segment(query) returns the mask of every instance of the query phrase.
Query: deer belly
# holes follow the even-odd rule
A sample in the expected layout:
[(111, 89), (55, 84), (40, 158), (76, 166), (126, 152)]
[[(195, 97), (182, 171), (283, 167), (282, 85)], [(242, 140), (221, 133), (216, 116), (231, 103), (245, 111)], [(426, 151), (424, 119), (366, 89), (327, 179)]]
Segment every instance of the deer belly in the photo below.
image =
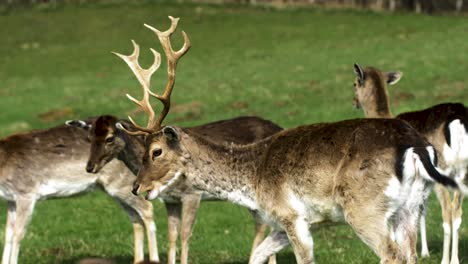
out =
[(306, 218), (309, 224), (316, 226), (323, 224), (327, 225), (331, 223), (337, 223), (344, 222), (344, 215), (340, 206), (331, 199), (314, 199), (310, 197), (302, 199), (296, 195), (294, 193), (290, 192), (288, 199), (290, 206), (295, 210), (299, 216)]
[(91, 181), (78, 181), (80, 180), (72, 181), (54, 180), (50, 180), (41, 184), (38, 189), (37, 194), (39, 199), (44, 199), (50, 197), (65, 197), (73, 195), (84, 192), (88, 190), (95, 185), (95, 181), (89, 182)]

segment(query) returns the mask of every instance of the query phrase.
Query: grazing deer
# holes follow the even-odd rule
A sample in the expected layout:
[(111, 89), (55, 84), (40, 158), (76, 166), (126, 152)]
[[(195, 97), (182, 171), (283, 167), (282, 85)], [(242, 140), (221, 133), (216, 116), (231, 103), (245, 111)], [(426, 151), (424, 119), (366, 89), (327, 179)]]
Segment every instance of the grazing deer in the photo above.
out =
[[(122, 161), (136, 176), (140, 168), (144, 150), (144, 138), (130, 136), (115, 127), (117, 123), (129, 129), (133, 126), (130, 123), (112, 116), (100, 116), (93, 122), (88, 123), (78, 120), (66, 122), (70, 124), (76, 124), (88, 130), (91, 143), (91, 149), (86, 169), (90, 173), (99, 173), (106, 164), (116, 158)], [(179, 226), (181, 222), (181, 243), (182, 247), (181, 260), (182, 264), (188, 263), (189, 240), (191, 236), (197, 212), (202, 198), (211, 199), (199, 191), (186, 185), (182, 185), (170, 192), (165, 193), (163, 199), (169, 216), (168, 227), (169, 246), (168, 251), (168, 263), (176, 263), (176, 245)], [(240, 117), (232, 119), (219, 121), (186, 129), (216, 142), (228, 144), (247, 144), (264, 138), (282, 130), (283, 129), (269, 121), (256, 117)], [(256, 222), (256, 235), (254, 240), (252, 252), (263, 239), (266, 227), (253, 211)], [(271, 256), (270, 264), (275, 263), (275, 257)]]
[[(460, 181), (465, 178), (468, 162), (468, 112), (463, 104), (455, 103), (444, 103), (419, 111), (400, 114), (396, 118), (407, 122), (425, 136), (430, 143), (434, 146), (439, 158), (438, 164), (445, 174), (450, 175)], [(354, 105), (363, 109), (366, 117), (377, 118), (393, 118), (389, 105), (388, 93), (386, 85), (392, 85), (398, 82), (403, 74), (399, 72), (393, 72), (383, 73), (378, 69), (371, 67), (362, 68), (358, 64), (354, 65), (356, 75)], [(443, 255), (442, 264), (449, 264), (450, 237), (452, 233), (452, 255), (450, 263), (455, 264), (459, 263), (458, 256), (458, 232), (461, 222), (463, 196), (459, 191), (455, 191), (452, 200), (447, 189), (441, 185), (436, 185), (435, 190), (442, 208), (443, 226), (444, 232)], [(429, 256), (427, 244), (425, 224), (425, 214), (422, 214), (420, 223), (422, 246), (422, 256)]]
[(0, 196), (7, 201), (7, 221), (5, 229), (5, 240), (2, 260), (2, 264), (14, 264), (18, 262), (20, 243), (26, 233), (26, 229), (32, 215), (37, 201), (55, 197), (66, 197), (85, 192), (95, 185), (99, 185), (120, 204), (127, 213), (133, 223), (134, 235), (134, 264), (144, 261), (144, 230), (146, 229), (149, 247), (150, 261), (159, 262), (156, 241), (156, 227), (153, 220), (153, 207), (151, 203), (141, 198), (131, 194), (134, 177), (121, 161), (114, 161), (98, 174), (90, 174), (83, 171), (89, 153), (90, 143), (85, 132), (81, 129), (65, 126), (59, 126), (44, 130), (39, 130), (27, 133), (13, 135), (0, 140)]
[[(313, 242), (309, 228), (331, 223), (346, 222), (351, 225), (360, 238), (381, 258), (382, 263), (416, 262), (416, 232), (421, 208), (427, 199), (427, 194), (434, 181), (457, 189), (460, 183), (439, 173), (435, 166), (436, 154), (433, 148), (417, 131), (401, 120), (391, 119), (359, 119), (311, 125), (285, 130), (265, 139), (244, 146), (219, 144), (187, 129), (161, 125), (170, 108), (170, 97), (175, 81), (176, 64), (186, 50), (188, 40), (184, 32), (185, 43), (181, 50), (174, 52), (170, 43), (170, 37), (178, 23), (171, 16), (172, 24), (168, 31), (161, 32), (151, 27), (161, 42), (168, 61), (169, 79), (162, 96), (150, 91), (149, 79), (159, 65), (158, 60), (147, 70), (141, 68), (138, 63), (136, 48), (130, 56), (117, 55), (126, 62), (143, 87), (143, 99), (139, 101), (128, 95), (129, 99), (139, 105), (148, 115), (147, 127), (140, 126), (130, 119), (137, 131), (131, 131), (122, 125), (116, 125), (129, 135), (145, 135), (145, 147), (142, 162), (133, 190), (134, 194), (147, 193), (146, 198), (152, 200), (182, 183), (256, 211), (276, 229), (254, 251), (249, 263), (262, 263), (272, 254), (276, 253), (291, 242), (298, 263), (314, 263)], [(163, 102), (163, 109), (157, 120), (149, 101), (150, 95)], [(160, 57), (154, 50), (155, 57)]]

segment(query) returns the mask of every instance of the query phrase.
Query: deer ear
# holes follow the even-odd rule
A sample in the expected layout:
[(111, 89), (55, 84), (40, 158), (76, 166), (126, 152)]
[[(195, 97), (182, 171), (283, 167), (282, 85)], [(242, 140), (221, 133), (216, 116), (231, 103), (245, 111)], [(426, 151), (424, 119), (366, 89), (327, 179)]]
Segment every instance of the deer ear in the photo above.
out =
[(137, 130), (134, 125), (128, 122), (122, 121), (120, 121), (115, 123), (115, 127), (120, 131), (124, 131), (126, 130), (132, 132), (137, 131)]
[(165, 126), (162, 131), (163, 133), (170, 142), (178, 142), (179, 140), (179, 135), (177, 131), (174, 127), (169, 126)]
[(396, 84), (401, 78), (403, 74), (402, 72), (398, 71), (394, 72), (388, 72), (384, 74), (386, 79), (386, 83), (390, 85)]
[(356, 63), (354, 65), (354, 71), (360, 83), (363, 84), (364, 82), (364, 72), (362, 68)]
[(81, 128), (85, 130), (89, 130), (91, 128), (91, 124), (81, 120), (69, 120), (64, 123), (68, 126), (71, 126)]

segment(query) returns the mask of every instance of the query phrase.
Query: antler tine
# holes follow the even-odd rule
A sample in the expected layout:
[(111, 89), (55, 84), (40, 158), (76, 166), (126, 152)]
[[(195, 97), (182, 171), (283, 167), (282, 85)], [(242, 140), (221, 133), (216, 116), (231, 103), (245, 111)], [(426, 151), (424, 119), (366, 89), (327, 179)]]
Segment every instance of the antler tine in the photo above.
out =
[[(161, 59), (160, 54), (153, 49), (150, 49), (154, 56), (154, 62), (148, 69), (144, 69), (140, 66), (138, 61), (140, 48), (136, 42), (132, 40), (134, 50), (131, 55), (126, 56), (115, 52), (111, 52), (116, 55), (126, 62), (129, 67), (132, 71), (142, 86), (143, 90), (143, 100), (138, 100), (128, 94), (125, 96), (129, 97), (127, 98), (142, 108), (144, 112), (148, 115), (148, 123), (146, 128), (139, 126), (130, 116), (129, 119), (132, 123), (137, 129), (146, 133), (152, 133), (153, 131), (151, 128), (155, 127), (154, 118), (155, 114), (153, 110), (149, 101), (150, 86), (150, 82), (152, 74), (160, 67)], [(133, 135), (136, 133), (126, 130), (124, 127), (122, 130), (129, 134)]]
[(170, 39), (171, 35), (175, 32), (179, 19), (168, 16), (171, 21), (171, 25), (169, 29), (163, 32), (160, 31), (146, 24), (144, 25), (154, 32), (157, 36), (164, 50), (167, 60), (168, 81), (164, 91), (162, 95), (158, 95), (148, 90), (149, 94), (150, 94), (160, 100), (163, 104), (163, 109), (160, 115), (155, 123), (155, 128), (161, 126), (162, 122), (168, 113), (170, 108), (170, 98), (175, 81), (175, 73), (178, 60), (189, 50), (191, 46), (190, 41), (186, 33), (182, 31), (182, 34), (184, 39), (184, 43), (181, 49), (177, 51), (173, 50)]
[[(132, 131), (129, 130), (125, 128), (120, 122), (116, 123), (116, 127), (120, 130), (121, 130), (130, 135), (135, 136), (142, 135), (146, 135), (150, 132), (140, 130)], [(133, 125), (135, 125), (135, 123), (131, 120), (130, 116), (129, 118)]]

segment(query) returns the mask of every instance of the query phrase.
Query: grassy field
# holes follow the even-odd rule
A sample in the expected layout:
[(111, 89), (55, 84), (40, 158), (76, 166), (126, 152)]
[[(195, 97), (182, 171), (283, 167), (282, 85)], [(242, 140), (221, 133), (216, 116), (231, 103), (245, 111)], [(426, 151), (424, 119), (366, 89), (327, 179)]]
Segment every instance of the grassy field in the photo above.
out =
[[(139, 98), (140, 88), (125, 64), (109, 53), (115, 51), (127, 54), (131, 52), (130, 38), (141, 44), (143, 65), (149, 65), (152, 58), (147, 48), (161, 49), (153, 33), (141, 26), (144, 22), (165, 30), (169, 24), (168, 15), (181, 17), (179, 28), (188, 32), (193, 47), (180, 62), (176, 87), (172, 99), (175, 104), (165, 123), (187, 126), (243, 115), (259, 115), (286, 127), (309, 123), (339, 120), (363, 116), (352, 108), (353, 62), (375, 66), (385, 70), (402, 70), (405, 76), (390, 92), (394, 113), (423, 108), (443, 101), (459, 101), (468, 104), (468, 20), (464, 17), (429, 16), (409, 14), (380, 14), (364, 12), (310, 9), (304, 10), (275, 10), (256, 8), (133, 1), (126, 4), (90, 4), (86, 5), (13, 9), (0, 15), (0, 107), (0, 135), (5, 136), (20, 131), (53, 126), (71, 118), (81, 118), (103, 114), (112, 114), (123, 117), (130, 113), (142, 122), (144, 118), (123, 95), (129, 93)], [(20, 253), (20, 263), (75, 263), (84, 257), (97, 256), (113, 259), (117, 263), (129, 263), (133, 259), (131, 225), (123, 211), (100, 190), (80, 197), (46, 201), (38, 204)], [(192, 240), (190, 263), (247, 263), (253, 234), (253, 222), (245, 209), (221, 201), (202, 204)], [(377, 263), (378, 259), (354, 234), (346, 225), (314, 231), (315, 252), (317, 263)], [(437, 201), (431, 196), (428, 220), (428, 238), (432, 257), (420, 263), (439, 263), (441, 258), (442, 234), (440, 211)], [(166, 214), (161, 203), (155, 202), (159, 248), (164, 262), (166, 258)], [(460, 256), (462, 263), (468, 262), (468, 228), (461, 226)], [(160, 70), (153, 81), (154, 90), (162, 89), (166, 79), (165, 70)], [(293, 252), (289, 249), (279, 254), (279, 263), (294, 263)], [(6, 208), (4, 201), (0, 205), (0, 224), (5, 222)], [(178, 35), (173, 42), (182, 44)], [(5, 235), (0, 227), (0, 238)]]

